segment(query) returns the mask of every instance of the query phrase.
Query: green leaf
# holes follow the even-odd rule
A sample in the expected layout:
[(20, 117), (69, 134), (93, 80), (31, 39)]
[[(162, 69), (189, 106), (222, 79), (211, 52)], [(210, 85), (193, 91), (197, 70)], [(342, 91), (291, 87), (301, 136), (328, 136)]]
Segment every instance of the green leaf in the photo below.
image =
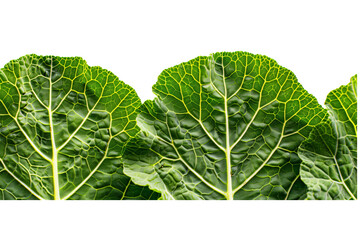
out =
[(141, 103), (135, 91), (110, 72), (99, 67), (89, 67), (82, 58), (67, 58), (48, 56), (28, 55), (8, 63), (0, 72), (0, 199), (157, 199), (159, 195), (148, 189), (131, 183), (130, 178), (124, 175), (121, 157), (127, 143), (138, 131), (136, 120), (137, 110)]
[(301, 165), (301, 178), (308, 187), (307, 199), (356, 199), (357, 195), (357, 75), (351, 78), (349, 84), (334, 90), (329, 93), (325, 103), (330, 116), (328, 120), (315, 128), (311, 133), (309, 138), (301, 144), (299, 151), (299, 155), (303, 162)]
[(124, 172), (136, 183), (161, 192), (163, 199), (300, 199), (306, 194), (306, 188), (299, 178), (300, 159), (297, 154), (298, 146), (309, 134), (313, 126), (317, 125), (326, 115), (326, 111), (319, 105), (314, 97), (305, 91), (291, 71), (278, 65), (275, 61), (267, 57), (243, 52), (216, 53), (208, 57), (200, 57), (163, 71), (153, 87), (153, 91), (158, 97), (153, 101), (145, 101), (137, 120), (142, 131), (129, 143), (124, 156)]

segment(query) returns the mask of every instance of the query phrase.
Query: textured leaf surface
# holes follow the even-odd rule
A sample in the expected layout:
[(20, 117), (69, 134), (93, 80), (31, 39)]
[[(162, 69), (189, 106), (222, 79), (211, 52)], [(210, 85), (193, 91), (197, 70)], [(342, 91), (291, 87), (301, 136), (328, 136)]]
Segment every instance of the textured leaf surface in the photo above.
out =
[(200, 57), (163, 71), (153, 89), (154, 93), (158, 96), (155, 100), (145, 102), (137, 119), (142, 132), (129, 143), (124, 158), (124, 172), (132, 178), (135, 183), (145, 185), (162, 193), (163, 199), (298, 199), (303, 197), (306, 192), (306, 188), (299, 178), (300, 159), (297, 154), (298, 146), (309, 134), (312, 127), (320, 122), (326, 116), (326, 112), (317, 102), (315, 98), (304, 90), (292, 72), (280, 66), (273, 60), (265, 56), (251, 54), (243, 52), (216, 53), (208, 57)]
[(301, 178), (308, 187), (307, 199), (356, 199), (357, 195), (357, 75), (355, 75), (348, 84), (330, 92), (325, 102), (330, 116), (329, 120), (316, 127), (312, 132), (309, 138), (303, 143), (299, 149), (299, 155), (303, 161), (301, 165)]
[(145, 199), (158, 198), (158, 195), (146, 188), (132, 184), (130, 178), (124, 175), (121, 157), (128, 139), (138, 132), (135, 121), (137, 110), (141, 103), (134, 90), (122, 82), (110, 72), (99, 67), (90, 67), (80, 58), (64, 58), (58, 57), (29, 55), (8, 63), (0, 72), (0, 199)]

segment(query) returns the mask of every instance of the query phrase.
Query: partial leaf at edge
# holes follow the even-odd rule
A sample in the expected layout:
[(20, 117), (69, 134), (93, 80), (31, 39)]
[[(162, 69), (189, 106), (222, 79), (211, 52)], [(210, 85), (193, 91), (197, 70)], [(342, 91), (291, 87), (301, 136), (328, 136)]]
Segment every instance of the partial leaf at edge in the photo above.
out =
[(350, 83), (332, 91), (328, 95), (325, 103), (330, 116), (329, 119), (314, 129), (309, 137), (299, 148), (299, 155), (303, 162), (300, 169), (301, 178), (308, 187), (307, 198), (324, 200), (331, 199), (338, 199), (345, 200), (357, 198), (357, 74), (351, 78)]

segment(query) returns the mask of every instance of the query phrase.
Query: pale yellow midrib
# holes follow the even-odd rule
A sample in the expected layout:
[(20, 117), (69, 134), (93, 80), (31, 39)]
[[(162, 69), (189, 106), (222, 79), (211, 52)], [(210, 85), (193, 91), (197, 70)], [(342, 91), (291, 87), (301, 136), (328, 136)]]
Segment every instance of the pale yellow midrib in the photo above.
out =
[(52, 109), (52, 79), (51, 81), (52, 75), (53, 61), (53, 57), (51, 57), (50, 71), (49, 80), (49, 105), (47, 109), (48, 110), (51, 139), (52, 149), (52, 164), (53, 178), (54, 196), (54, 200), (60, 200), (60, 191), (58, 173), (58, 152), (56, 146), (54, 131), (53, 122), (52, 116), (53, 118)]
[(231, 169), (231, 150), (229, 144), (229, 125), (228, 116), (227, 105), (227, 101), (225, 101), (225, 106), (226, 124), (226, 153), (227, 171), (227, 196), (226, 196), (228, 200), (233, 200), (232, 178)]
[(227, 189), (226, 196), (227, 200), (233, 200), (232, 176), (231, 161), (231, 156), (230, 139), (229, 134), (230, 136), (229, 125), (228, 105), (228, 103), (227, 88), (225, 80), (225, 72), (224, 67), (225, 69), (223, 62), (222, 63), (222, 71), (223, 71), (222, 75), (224, 87), (224, 107), (225, 115), (226, 135), (226, 149), (225, 156), (226, 154), (227, 174)]

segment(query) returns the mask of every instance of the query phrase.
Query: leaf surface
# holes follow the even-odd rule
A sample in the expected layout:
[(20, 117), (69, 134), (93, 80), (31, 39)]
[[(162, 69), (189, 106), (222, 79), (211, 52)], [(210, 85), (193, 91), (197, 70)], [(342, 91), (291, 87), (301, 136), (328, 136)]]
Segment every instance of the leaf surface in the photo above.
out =
[(110, 72), (99, 67), (89, 67), (82, 58), (67, 58), (48, 56), (27, 55), (17, 60), (12, 61), (0, 70), (0, 199), (147, 199), (158, 198), (158, 194), (146, 188), (133, 184), (128, 177), (123, 174), (123, 167), (121, 159), (125, 146), (129, 139), (137, 133), (136, 120), (137, 110), (141, 103), (135, 91)]
[(326, 111), (319, 105), (314, 97), (305, 91), (291, 71), (279, 65), (269, 57), (242, 52), (228, 53), (214, 53), (208, 57), (200, 57), (163, 71), (152, 89), (158, 97), (153, 101), (145, 101), (137, 120), (142, 132), (128, 144), (124, 158), (124, 172), (140, 185), (148, 185), (152, 189), (162, 193), (163, 199), (300, 199), (306, 194), (306, 188), (299, 178), (300, 159), (297, 154), (298, 145), (309, 135), (312, 128), (326, 116)]
[(301, 165), (301, 178), (308, 187), (307, 199), (319, 199), (323, 200), (330, 199), (357, 199), (357, 75), (351, 78), (349, 84), (334, 90), (329, 93), (325, 102), (327, 108), (330, 116), (328, 120), (316, 127), (312, 132), (307, 140), (303, 143), (299, 149), (299, 155), (303, 161)]

